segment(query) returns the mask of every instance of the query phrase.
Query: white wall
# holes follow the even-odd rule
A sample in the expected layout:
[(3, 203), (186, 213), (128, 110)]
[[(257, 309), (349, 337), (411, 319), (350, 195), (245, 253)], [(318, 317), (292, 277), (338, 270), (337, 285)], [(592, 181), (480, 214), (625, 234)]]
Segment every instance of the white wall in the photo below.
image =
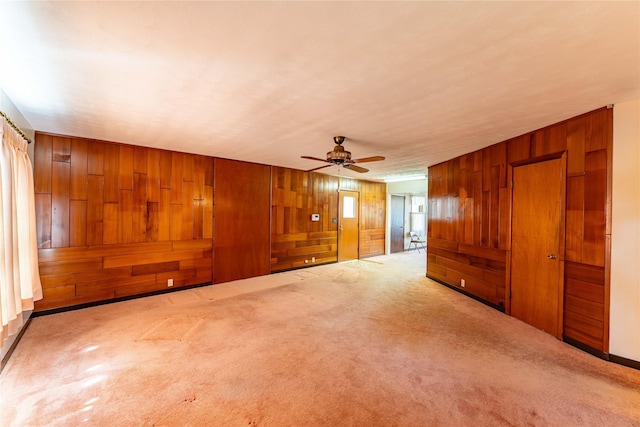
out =
[(28, 154), (33, 166), (34, 150), (34, 143), (35, 133), (34, 129), (1, 88), (0, 89), (0, 111), (4, 112), (27, 136), (32, 142), (28, 147)]
[(640, 99), (630, 102), (614, 105), (613, 134), (612, 221), (611, 254), (610, 321), (610, 353), (640, 362)]
[[(386, 192), (387, 194), (386, 199), (386, 220), (385, 243), (385, 253), (390, 254), (390, 232), (391, 214), (390, 210), (391, 202), (391, 195), (398, 195), (402, 196), (415, 195), (427, 195), (428, 187), (428, 183), (427, 179), (408, 181), (388, 183)], [(406, 207), (407, 199), (405, 199), (405, 230), (408, 234), (408, 228), (409, 209)], [(405, 247), (408, 247), (408, 239), (405, 235)]]

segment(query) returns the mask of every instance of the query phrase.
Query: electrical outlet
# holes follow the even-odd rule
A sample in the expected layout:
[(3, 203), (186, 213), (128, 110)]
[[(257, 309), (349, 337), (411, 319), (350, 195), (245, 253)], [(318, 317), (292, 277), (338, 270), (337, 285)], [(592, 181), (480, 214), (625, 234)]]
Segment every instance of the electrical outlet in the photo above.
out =
[(174, 283), (173, 279), (168, 279), (167, 283), (168, 287), (173, 287)]
[(315, 257), (312, 257), (312, 263), (315, 263)]
[(461, 279), (460, 282), (461, 287), (465, 287), (466, 286), (466, 282), (465, 279)]

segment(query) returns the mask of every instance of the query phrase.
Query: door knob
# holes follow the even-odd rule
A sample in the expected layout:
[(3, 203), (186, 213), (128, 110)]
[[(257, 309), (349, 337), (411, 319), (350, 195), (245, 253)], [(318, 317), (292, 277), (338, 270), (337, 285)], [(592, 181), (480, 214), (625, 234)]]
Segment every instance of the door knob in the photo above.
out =
[(557, 258), (556, 254), (548, 254), (547, 257), (549, 259), (555, 259)]

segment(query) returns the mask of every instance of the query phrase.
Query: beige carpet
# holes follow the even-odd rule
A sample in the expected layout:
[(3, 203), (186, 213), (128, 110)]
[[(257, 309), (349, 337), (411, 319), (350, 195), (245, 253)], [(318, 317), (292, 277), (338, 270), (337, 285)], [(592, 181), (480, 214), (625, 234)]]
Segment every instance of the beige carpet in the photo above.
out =
[(424, 255), (415, 252), (308, 269), (35, 318), (0, 377), (0, 425), (5, 426), (309, 426), (321, 425), (374, 426), (640, 426), (640, 371), (600, 360), (527, 325), (425, 278)]

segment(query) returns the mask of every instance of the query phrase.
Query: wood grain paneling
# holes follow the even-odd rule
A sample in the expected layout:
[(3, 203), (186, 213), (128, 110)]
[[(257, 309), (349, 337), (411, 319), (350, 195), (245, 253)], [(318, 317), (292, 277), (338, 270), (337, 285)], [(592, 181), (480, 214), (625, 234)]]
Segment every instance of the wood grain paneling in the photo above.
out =
[(69, 234), (70, 230), (69, 223), (69, 204), (70, 200), (69, 196), (70, 186), (69, 182), (70, 174), (70, 166), (68, 162), (63, 162), (53, 161), (51, 165), (52, 172), (51, 213), (51, 241), (53, 247), (65, 247), (69, 245)]
[(103, 234), (104, 201), (104, 177), (100, 175), (89, 175), (87, 178), (87, 245), (102, 245)]
[(42, 194), (36, 193), (35, 196), (36, 224), (38, 249), (51, 247), (51, 194)]
[[(46, 291), (44, 300), (35, 303), (38, 310), (65, 306), (167, 288), (166, 279), (175, 277), (174, 286), (211, 282), (211, 269), (213, 194), (212, 187), (205, 186), (205, 174), (212, 169), (212, 159), (203, 156), (195, 163), (193, 155), (93, 140), (55, 136), (37, 133), (34, 177), (39, 179), (36, 206), (39, 249), (49, 252), (40, 252), (40, 271)], [(171, 237), (178, 241), (199, 242), (195, 250), (172, 244)], [(161, 190), (161, 178), (166, 172), (171, 179), (164, 182), (170, 186)], [(175, 204), (170, 204), (172, 193), (182, 197)], [(194, 189), (194, 177), (198, 177), (199, 189)], [(173, 209), (177, 214), (172, 224), (170, 215)], [(174, 156), (176, 160), (176, 173), (172, 173)], [(209, 230), (208, 238), (203, 238), (204, 230)], [(198, 215), (194, 214), (194, 205), (198, 205)], [(193, 230), (201, 230), (195, 238)]]
[(36, 194), (41, 193), (51, 194), (51, 187), (52, 181), (51, 177), (52, 159), (52, 136), (48, 135), (40, 135), (34, 148), (34, 190)]
[[(604, 273), (608, 254), (606, 247), (610, 231), (609, 217), (611, 188), (610, 179), (611, 170), (612, 114), (610, 109), (603, 108), (494, 145), (429, 168), (429, 203), (427, 275), (457, 287), (463, 277), (467, 283), (465, 291), (494, 304), (503, 298), (509, 278), (508, 254), (511, 234), (510, 215), (511, 195), (510, 184), (503, 177), (502, 166), (563, 152), (567, 152), (567, 170), (566, 207), (565, 282), (564, 335), (604, 352), (608, 351), (607, 280)], [(499, 262), (497, 266), (489, 266), (488, 262)], [(474, 266), (481, 266), (482, 275)]]
[[(272, 167), (272, 190), (271, 257), (271, 272), (329, 262), (335, 262), (337, 258), (337, 224), (332, 222), (332, 218), (337, 218), (337, 193), (339, 182), (337, 177), (280, 167)], [(311, 216), (314, 212), (320, 215), (320, 221), (311, 221)]]
[(71, 139), (66, 137), (60, 136), (52, 136), (52, 160), (55, 162), (70, 163), (71, 153)]
[(125, 145), (119, 145), (119, 160), (118, 164), (119, 170), (119, 190), (133, 190), (133, 175), (134, 151), (134, 147)]
[[(46, 297), (35, 304), (38, 311), (166, 289), (168, 279), (173, 279), (176, 287), (215, 281), (220, 282), (266, 274), (270, 272), (305, 265), (304, 260), (314, 258), (316, 264), (336, 261), (337, 227), (333, 220), (337, 215), (337, 194), (341, 186), (361, 192), (360, 248), (362, 257), (384, 253), (385, 185), (304, 172), (274, 167), (273, 184), (268, 166), (102, 141), (37, 133), (35, 149), (36, 205), (41, 277)], [(310, 222), (310, 213), (320, 213), (320, 222)]]
[[(104, 144), (99, 141), (91, 141), (88, 147), (87, 170), (88, 174), (93, 175), (104, 176)], [(47, 135), (42, 135), (43, 139)]]
[(87, 230), (87, 200), (70, 200), (69, 205), (70, 212), (69, 214), (70, 222), (69, 227), (70, 231), (69, 246), (85, 246), (87, 242), (86, 234)]
[(372, 256), (385, 254), (385, 232), (386, 210), (386, 185), (382, 183), (358, 180), (360, 195), (360, 258)]
[(270, 214), (271, 170), (269, 166), (216, 158), (214, 165), (215, 183), (214, 190), (215, 197), (214, 210), (214, 282), (218, 283), (263, 275), (270, 273)]
[(115, 144), (105, 144), (103, 145), (104, 149), (104, 158), (103, 162), (104, 168), (104, 203), (119, 203), (119, 160), (120, 156), (119, 149), (119, 145)]
[(604, 267), (606, 216), (607, 184), (607, 153), (606, 149), (588, 152), (585, 157), (584, 202), (584, 232), (583, 255), (583, 263)]
[(71, 141), (70, 170), (70, 199), (75, 200), (87, 200), (87, 195), (88, 155), (87, 151), (88, 147), (88, 141), (81, 139), (74, 139)]
[(159, 202), (160, 200), (160, 150), (147, 150), (147, 202)]

